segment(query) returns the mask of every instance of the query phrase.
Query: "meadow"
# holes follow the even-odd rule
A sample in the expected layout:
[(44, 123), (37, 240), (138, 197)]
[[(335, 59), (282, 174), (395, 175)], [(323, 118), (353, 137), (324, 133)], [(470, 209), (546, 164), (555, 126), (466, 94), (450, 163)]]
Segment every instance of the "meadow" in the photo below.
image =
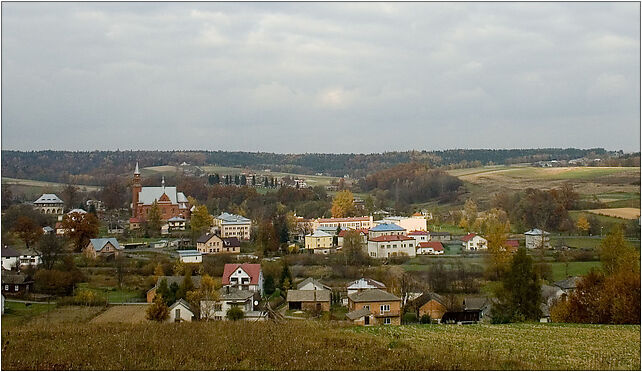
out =
[(640, 326), (528, 324), (494, 325), (483, 324), (466, 326), (446, 325), (410, 325), (394, 327), (357, 327), (337, 322), (300, 321), (272, 322), (241, 322), (154, 323), (138, 324), (71, 322), (62, 320), (45, 327), (23, 325), (2, 329), (2, 370), (65, 370), (69, 369), (138, 370), (246, 370), (250, 369), (281, 370), (489, 370), (567, 369), (572, 370), (640, 369)]

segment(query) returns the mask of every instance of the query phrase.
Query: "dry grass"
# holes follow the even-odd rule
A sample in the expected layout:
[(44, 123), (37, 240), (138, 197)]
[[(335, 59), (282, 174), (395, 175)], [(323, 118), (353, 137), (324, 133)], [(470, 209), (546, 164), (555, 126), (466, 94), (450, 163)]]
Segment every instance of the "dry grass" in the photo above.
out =
[(27, 323), (30, 326), (48, 326), (54, 323), (72, 323), (76, 324), (81, 323), (85, 323), (95, 317), (106, 308), (102, 307), (77, 306), (66, 306), (62, 307), (58, 307), (53, 310), (34, 318)]
[(150, 322), (145, 319), (145, 312), (148, 305), (121, 305), (119, 306), (114, 306), (110, 307), (100, 315), (91, 320), (91, 323), (126, 323), (133, 324)]
[(45, 327), (19, 327), (3, 332), (2, 369), (38, 369), (172, 370), (271, 369), (296, 370), (442, 370), (465, 369), (473, 370), (504, 369), (640, 369), (640, 326), (577, 325), (547, 325), (533, 324), (454, 326), (438, 325), (364, 328), (360, 327), (344, 327), (339, 324), (295, 321), (278, 324), (270, 322), (242, 322), (222, 322), (126, 324), (80, 324), (72, 327), (62, 324)]
[(588, 212), (603, 215), (620, 218), (627, 219), (637, 219), (641, 214), (640, 208), (608, 208), (604, 209), (596, 209), (588, 210)]

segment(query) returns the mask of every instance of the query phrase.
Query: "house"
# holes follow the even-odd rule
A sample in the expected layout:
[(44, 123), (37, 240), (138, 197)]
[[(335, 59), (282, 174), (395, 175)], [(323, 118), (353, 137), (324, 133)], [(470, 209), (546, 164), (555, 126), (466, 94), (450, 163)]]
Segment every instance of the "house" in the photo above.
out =
[(223, 238), (213, 233), (208, 232), (197, 239), (197, 250), (203, 254), (236, 254), (240, 253), (240, 243), (239, 239), (235, 237)]
[[(179, 286), (183, 283), (185, 276), (159, 276), (156, 283), (154, 287), (147, 291), (146, 295), (146, 299), (148, 303), (152, 303), (156, 295), (156, 291), (163, 279), (167, 282), (168, 287), (175, 283)], [(191, 279), (194, 289), (199, 289), (201, 285), (201, 276), (192, 276)]]
[(34, 207), (44, 214), (62, 215), (64, 210), (64, 202), (55, 194), (42, 194), (37, 200), (33, 202)]
[(425, 217), (419, 213), (418, 214), (414, 214), (410, 217), (396, 216), (390, 216), (383, 218), (379, 221), (375, 221), (375, 224), (394, 224), (399, 226), (403, 228), (407, 231), (427, 231), (427, 221)]
[(184, 231), (186, 227), (186, 219), (180, 216), (175, 216), (167, 220), (169, 231)]
[(438, 232), (432, 231), (430, 234), (430, 240), (433, 241), (437, 241), (441, 242), (450, 241), (452, 240), (452, 234), (448, 232)]
[(409, 231), (406, 235), (414, 239), (415, 239), (416, 243), (426, 242), (430, 241), (430, 233), (426, 231), (415, 230), (413, 231)]
[(375, 238), (380, 236), (389, 235), (405, 235), (406, 233), (405, 229), (395, 224), (391, 224), (383, 223), (369, 229), (369, 239)]
[(361, 292), (370, 289), (379, 289), (384, 290), (386, 289), (386, 285), (378, 281), (368, 278), (361, 278), (349, 283), (347, 286), (347, 293), (348, 295)]
[(547, 285), (546, 283), (541, 286), (541, 300), (540, 307), (541, 313), (540, 322), (545, 323), (551, 321), (550, 314), (550, 309), (553, 304), (559, 299), (566, 295), (562, 289), (556, 286)]
[(435, 293), (430, 292), (423, 294), (416, 299), (411, 302), (416, 307), (417, 311), (417, 315), (421, 318), (422, 316), (427, 315), (433, 320), (440, 322), (443, 316), (448, 310), (446, 304), (446, 300), (442, 297)]
[(178, 192), (176, 187), (165, 186), (165, 181), (163, 176), (160, 186), (146, 187), (142, 187), (141, 182), (141, 177), (137, 161), (134, 173), (132, 187), (132, 204), (131, 202), (132, 215), (130, 219), (130, 229), (135, 229), (140, 227), (141, 223), (145, 221), (151, 207), (156, 204), (160, 212), (162, 222), (166, 221), (175, 216), (180, 216), (184, 218), (189, 218), (190, 214), (190, 206), (187, 198), (182, 192)]
[(331, 290), (331, 288), (330, 287), (325, 285), (317, 280), (313, 278), (310, 277), (306, 279), (297, 284), (297, 290), (308, 290), (306, 291), (315, 290)]
[(201, 318), (209, 320), (226, 320), (227, 311), (233, 307), (240, 308), (244, 313), (244, 319), (249, 320), (264, 320), (266, 316), (265, 312), (255, 310), (255, 306), (258, 302), (255, 291), (246, 290), (228, 286), (221, 288), (220, 293), (219, 300), (205, 300), (201, 301)]
[(120, 222), (116, 223), (111, 223), (111, 221), (108, 225), (107, 232), (109, 234), (123, 234), (124, 232), (124, 226)]
[(336, 231), (339, 226), (342, 229), (360, 229), (364, 228), (367, 229), (371, 228), (375, 226), (372, 216), (363, 216), (361, 217), (355, 217), (333, 218), (323, 218), (317, 219), (312, 222), (312, 229), (315, 230), (320, 227), (331, 228)]
[(465, 324), (478, 323), (486, 316), (490, 315), (491, 307), (491, 303), (486, 298), (480, 297), (466, 297), (463, 301), (463, 311), (448, 311), (441, 317), (441, 323), (450, 324)]
[(517, 240), (506, 240), (504, 244), (503, 245), (504, 249), (510, 252), (515, 252), (518, 250), (519, 246), (519, 241)]
[(33, 285), (34, 283), (27, 275), (3, 270), (1, 275), (2, 289), (2, 294), (6, 296), (22, 296), (29, 293), (33, 290)]
[(367, 244), (368, 230), (369, 229), (348, 229), (346, 230), (341, 230), (337, 236), (337, 242), (339, 247), (343, 247), (343, 244), (344, 238), (347, 232), (351, 231), (355, 231), (360, 235), (362, 242), (363, 245)]
[[(356, 324), (363, 325), (401, 325), (401, 299), (391, 293), (378, 289), (368, 289), (361, 292), (348, 295), (348, 308), (350, 311), (346, 316)], [(369, 311), (366, 314), (365, 310)]]
[(100, 255), (101, 256), (112, 256), (110, 255), (118, 256), (123, 250), (116, 238), (100, 238), (96, 239), (90, 239), (90, 241), (83, 251), (86, 257), (91, 258), (95, 258)]
[(551, 248), (550, 241), (550, 233), (540, 229), (534, 228), (524, 233), (525, 237), (525, 242), (526, 248), (532, 249), (539, 248)]
[(225, 287), (234, 287), (240, 289), (257, 293), (263, 296), (263, 275), (260, 264), (242, 263), (244, 264), (225, 264), (222, 280), (222, 285)]
[(223, 212), (213, 220), (214, 226), (212, 233), (218, 231), (222, 238), (235, 237), (241, 240), (249, 240), (252, 224), (251, 220), (245, 217), (238, 215)]
[(384, 258), (398, 256), (416, 257), (416, 248), (414, 239), (405, 235), (381, 235), (373, 238), (369, 238), (367, 250), (370, 257), (377, 258)]
[(442, 242), (436, 242), (430, 241), (428, 242), (424, 242), (418, 243), (417, 248), (417, 254), (422, 255), (428, 254), (431, 255), (440, 255), (444, 254), (444, 248)]
[(574, 292), (576, 288), (578, 283), (581, 279), (581, 277), (577, 276), (572, 276), (560, 281), (555, 282), (554, 281), (553, 286), (560, 288), (563, 292), (564, 296), (570, 295), (570, 294)]
[(55, 233), (55, 231), (52, 227), (48, 226), (46, 226), (42, 228), (43, 230), (43, 234), (48, 234)]
[(288, 304), (288, 308), (291, 310), (324, 311), (330, 311), (331, 295), (331, 291), (326, 289), (298, 290), (288, 290), (286, 300)]
[(26, 266), (38, 266), (42, 261), (40, 256), (34, 251), (30, 249), (22, 249), (18, 250), (13, 247), (5, 245), (2, 249), (2, 268), (6, 270), (20, 269)]
[(168, 322), (185, 322), (183, 321), (191, 322), (194, 316), (194, 314), (189, 304), (185, 300), (181, 298), (169, 307), (169, 317)]
[(474, 233), (470, 233), (461, 238), (463, 249), (471, 251), (482, 250), (487, 249), (487, 240), (482, 237)]
[(317, 230), (313, 233), (305, 236), (305, 248), (308, 249), (314, 250), (314, 253), (321, 254), (329, 254), (333, 246), (333, 235), (319, 230)]
[(196, 250), (178, 250), (177, 252), (179, 256), (179, 260), (184, 263), (202, 263), (202, 254), (200, 251)]
[(86, 201), (86, 205), (88, 209), (93, 206), (96, 212), (105, 212), (106, 209), (104, 204), (102, 201), (98, 200), (93, 200), (91, 199)]

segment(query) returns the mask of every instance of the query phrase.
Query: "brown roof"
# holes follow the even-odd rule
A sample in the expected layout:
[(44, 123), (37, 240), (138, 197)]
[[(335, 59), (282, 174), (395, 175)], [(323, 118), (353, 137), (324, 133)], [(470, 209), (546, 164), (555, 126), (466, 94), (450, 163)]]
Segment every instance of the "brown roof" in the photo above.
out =
[(346, 317), (351, 320), (355, 320), (360, 318), (371, 314), (370, 310), (365, 308), (363, 308), (347, 313), (346, 312)]
[(369, 289), (358, 293), (354, 293), (347, 296), (354, 302), (367, 302), (390, 301), (400, 301), (400, 298), (388, 292), (378, 289)]
[(287, 302), (330, 302), (330, 296), (331, 292), (328, 290), (288, 290), (287, 295)]
[(410, 240), (414, 240), (414, 239), (404, 235), (383, 235), (373, 238), (371, 238), (370, 241), (379, 242), (400, 241)]

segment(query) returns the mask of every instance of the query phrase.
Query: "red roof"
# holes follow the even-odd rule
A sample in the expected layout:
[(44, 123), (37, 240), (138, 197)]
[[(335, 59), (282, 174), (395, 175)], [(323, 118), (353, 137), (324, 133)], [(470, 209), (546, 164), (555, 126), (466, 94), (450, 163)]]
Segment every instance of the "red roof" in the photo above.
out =
[(258, 284), (258, 282), (261, 270), (261, 264), (253, 264), (245, 263), (243, 264), (225, 264), (224, 269), (222, 280), (222, 285), (230, 284), (229, 277), (239, 268), (246, 272), (250, 277), (250, 284)]
[(423, 216), (420, 212), (416, 212), (411, 216)]
[(132, 223), (140, 223), (143, 221), (139, 218), (137, 217), (133, 217), (129, 219), (129, 222)]
[(474, 233), (470, 233), (461, 238), (462, 241), (465, 242), (469, 241), (471, 239), (477, 235)]
[(371, 238), (370, 241), (379, 242), (398, 241), (411, 240), (415, 240), (405, 235), (382, 235), (384, 236), (374, 237), (376, 238)]
[(419, 248), (433, 248), (434, 251), (442, 251), (445, 249), (444, 248), (441, 242), (420, 242), (418, 245)]
[(412, 235), (428, 235), (428, 232), (426, 231), (416, 230), (408, 233), (407, 235), (411, 236)]
[(364, 228), (360, 229), (348, 230), (341, 230), (341, 232), (337, 235), (340, 237), (344, 237), (347, 232), (350, 231), (356, 231), (362, 234), (367, 235), (369, 230), (370, 229)]
[(515, 248), (519, 247), (519, 241), (517, 240), (506, 240), (505, 244), (506, 246), (515, 247)]
[(349, 222), (366, 221), (370, 221), (370, 217), (364, 217), (366, 216), (362, 217), (355, 217), (335, 218), (324, 218), (318, 219), (318, 222), (321, 223), (343, 222)]

